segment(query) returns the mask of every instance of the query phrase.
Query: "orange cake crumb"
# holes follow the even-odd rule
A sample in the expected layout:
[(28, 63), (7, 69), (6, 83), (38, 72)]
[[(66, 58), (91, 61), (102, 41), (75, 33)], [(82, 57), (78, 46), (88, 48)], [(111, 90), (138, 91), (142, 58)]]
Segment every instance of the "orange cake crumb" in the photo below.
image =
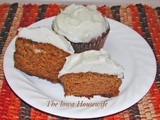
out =
[(16, 40), (15, 47), (16, 51), (14, 53), (14, 57), (15, 65), (14, 63), (15, 68), (16, 68), (30, 75), (36, 76), (41, 78), (46, 79), (50, 81), (55, 83), (58, 82), (58, 76), (59, 72), (63, 66), (65, 62), (65, 58), (70, 55), (69, 53), (65, 52), (59, 48), (56, 47), (51, 44), (47, 43), (41, 43), (35, 42), (29, 39), (21, 38), (17, 38)]
[(115, 75), (102, 74), (93, 72), (85, 72), (87, 73), (82, 72), (80, 73), (71, 73), (63, 75), (59, 78), (64, 88), (65, 94), (65, 96), (71, 95), (75, 96), (79, 96), (80, 97), (84, 96), (89, 98), (95, 96), (93, 95), (98, 95), (106, 97), (110, 97), (117, 96), (119, 93), (119, 88), (122, 82), (122, 80)]

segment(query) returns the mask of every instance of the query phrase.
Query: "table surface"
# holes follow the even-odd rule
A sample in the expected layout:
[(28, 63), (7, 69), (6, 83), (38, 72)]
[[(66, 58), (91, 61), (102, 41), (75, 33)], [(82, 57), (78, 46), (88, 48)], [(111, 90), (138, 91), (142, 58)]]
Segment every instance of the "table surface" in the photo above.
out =
[[(0, 4), (0, 120), (18, 120), (16, 119), (25, 120), (29, 119), (34, 120), (66, 120), (72, 118), (64, 118), (57, 116), (51, 115), (38, 110), (29, 105), (23, 101), (17, 96), (15, 94), (11, 89), (7, 83), (4, 75), (3, 68), (2, 64), (5, 51), (7, 47), (12, 39), (17, 33), (18, 27), (26, 27), (33, 23), (42, 19), (58, 15), (61, 9), (64, 9), (65, 5), (49, 4), (39, 4), (41, 5), (33, 4), (22, 4), (14, 3), (12, 4)], [(135, 120), (134, 119), (138, 120), (142, 119), (143, 120), (160, 120), (160, 7), (154, 8), (147, 5), (138, 4), (134, 5), (135, 4), (131, 4), (127, 5), (114, 6), (110, 7), (105, 5), (97, 7), (98, 9), (103, 15), (107, 17), (115, 20), (127, 25), (136, 31), (145, 39), (152, 49), (156, 57), (157, 63), (157, 72), (155, 80), (151, 88), (148, 92), (140, 101), (129, 108), (125, 110), (110, 116), (108, 116), (101, 118), (95, 118), (101, 120), (131, 120)]]

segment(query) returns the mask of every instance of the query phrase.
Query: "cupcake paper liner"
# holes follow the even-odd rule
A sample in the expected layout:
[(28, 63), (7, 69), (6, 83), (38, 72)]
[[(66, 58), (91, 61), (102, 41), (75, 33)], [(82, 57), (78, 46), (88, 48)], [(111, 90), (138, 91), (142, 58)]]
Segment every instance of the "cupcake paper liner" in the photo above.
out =
[(96, 38), (91, 39), (91, 41), (87, 43), (75, 43), (70, 41), (75, 51), (75, 53), (78, 53), (83, 52), (89, 50), (101, 50), (99, 49), (103, 48), (105, 42), (108, 34), (110, 30), (111, 29), (107, 29), (106, 32), (102, 33), (102, 35)]

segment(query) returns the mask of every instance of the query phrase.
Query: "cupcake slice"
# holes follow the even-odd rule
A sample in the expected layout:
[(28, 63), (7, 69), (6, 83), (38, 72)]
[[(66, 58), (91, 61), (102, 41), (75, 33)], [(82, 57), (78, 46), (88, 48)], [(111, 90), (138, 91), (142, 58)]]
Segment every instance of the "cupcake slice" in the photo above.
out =
[(109, 24), (108, 22), (101, 14), (96, 8), (96, 6), (92, 5), (85, 6), (81, 5), (78, 5), (72, 4), (67, 7), (54, 19), (52, 27), (57, 33), (66, 37), (71, 43), (76, 53), (82, 52), (88, 50), (92, 50), (92, 49), (96, 50), (100, 50), (103, 46), (105, 42), (107, 36), (110, 30)]
[(74, 54), (68, 57), (62, 69), (59, 74), (59, 79), (63, 86), (64, 87), (65, 95), (66, 96), (70, 95), (82, 97), (82, 96), (87, 97), (93, 97), (94, 95), (98, 95), (108, 97), (113, 97), (118, 95), (119, 93), (119, 88), (122, 82), (124, 68), (119, 64), (113, 60), (108, 52), (102, 49), (100, 51), (92, 50), (84, 52), (78, 54)]
[(15, 64), (14, 62), (14, 67), (30, 75), (39, 77), (50, 81), (55, 83), (58, 82), (58, 76), (59, 72), (62, 68), (66, 60), (65, 58), (70, 55), (74, 53), (74, 51), (70, 43), (64, 38), (58, 35), (48, 28), (46, 27), (40, 27), (36, 28), (21, 28), (19, 31), (18, 36), (16, 40), (15, 47), (14, 58)]

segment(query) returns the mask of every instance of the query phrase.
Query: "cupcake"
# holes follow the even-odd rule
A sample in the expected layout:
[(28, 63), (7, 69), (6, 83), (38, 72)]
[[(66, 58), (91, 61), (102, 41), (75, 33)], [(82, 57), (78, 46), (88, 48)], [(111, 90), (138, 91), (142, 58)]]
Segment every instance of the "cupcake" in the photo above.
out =
[(101, 14), (97, 9), (95, 5), (89, 5), (87, 6), (79, 5), (72, 4), (67, 7), (57, 16), (55, 18), (53, 21), (52, 28), (59, 34), (67, 38), (71, 43), (76, 53), (82, 52), (88, 50), (100, 50), (103, 46), (105, 42), (107, 36), (110, 30), (109, 24), (108, 22)]
[(98, 51), (96, 50), (91, 50), (71, 55), (66, 58), (66, 61), (63, 67), (59, 73), (59, 79), (62, 84), (64, 88), (65, 94), (65, 96), (71, 95), (81, 97), (93, 97), (94, 95), (98, 95), (108, 97), (113, 97), (118, 95), (119, 93), (119, 88), (122, 83), (124, 69), (122, 66), (112, 59), (110, 54), (106, 51), (102, 49)]
[(25, 73), (29, 75), (34, 76), (48, 80), (54, 83), (58, 83), (58, 76), (59, 72), (62, 68), (66, 60), (66, 57), (74, 53), (74, 51), (71, 44), (63, 37), (59, 35), (58, 35), (51, 29), (47, 27), (37, 27), (35, 28), (23, 28), (19, 29), (19, 32), (16, 39), (15, 43), (14, 62), (14, 67)]

